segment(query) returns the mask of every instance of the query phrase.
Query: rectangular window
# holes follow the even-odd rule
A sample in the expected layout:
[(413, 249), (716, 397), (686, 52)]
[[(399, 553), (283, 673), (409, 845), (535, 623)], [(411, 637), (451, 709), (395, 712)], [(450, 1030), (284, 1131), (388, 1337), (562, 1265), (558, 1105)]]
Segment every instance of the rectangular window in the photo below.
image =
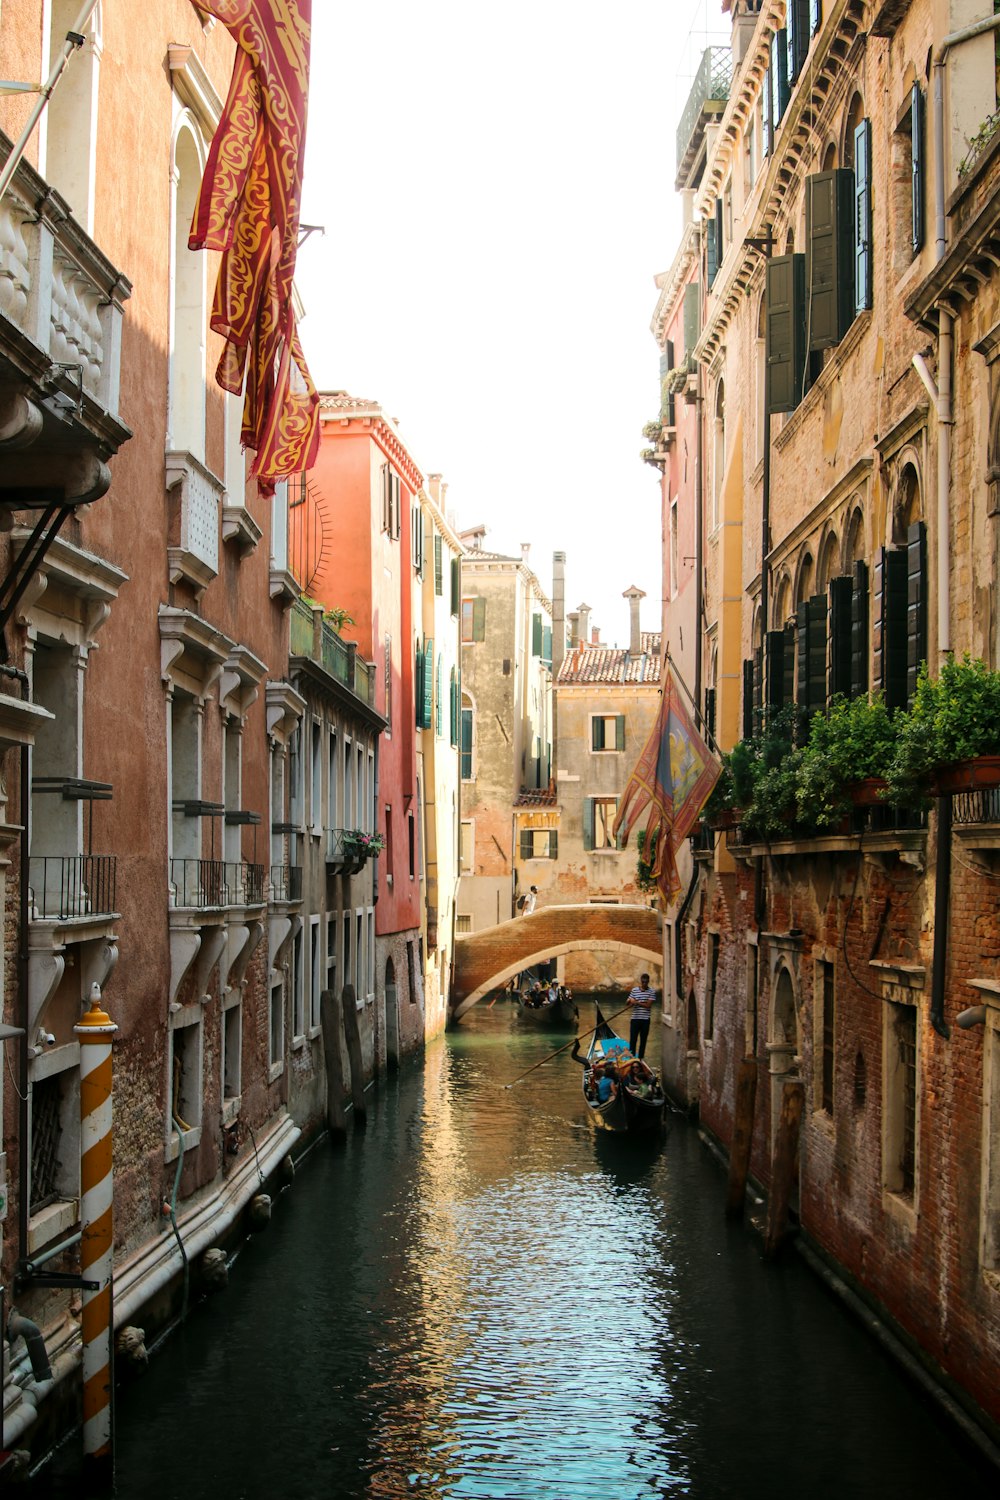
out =
[(809, 0), (810, 8), (810, 27), (811, 33), (814, 37), (819, 31), (822, 23), (822, 5), (821, 0)]
[(830, 699), (838, 695), (852, 697), (852, 617), (853, 579), (848, 575), (831, 578), (829, 584), (829, 671), (828, 694)]
[(872, 307), (872, 192), (871, 121), (865, 117), (857, 127), (854, 134), (855, 249), (855, 312), (859, 313)]
[(223, 1095), (226, 1100), (239, 1099), (241, 1092), (242, 1003), (240, 1000), (225, 1009), (223, 1016)]
[(983, 1100), (984, 1108), (983, 1167), (984, 1177), (983, 1190), (982, 1259), (984, 1267), (995, 1272), (1000, 1269), (1000, 1012), (991, 1006), (987, 1011), (984, 1038)]
[(185, 1026), (175, 1027), (172, 1032), (172, 1088), (171, 1099), (172, 1119), (167, 1126), (170, 1131), (175, 1120), (183, 1131), (200, 1127), (202, 1117), (202, 1025), (199, 1020)]
[(293, 937), (291, 948), (289, 981), (292, 997), (292, 1025), (293, 1041), (303, 1037), (305, 1030), (305, 1001), (304, 997), (305, 979), (305, 970), (303, 962), (303, 932), (301, 926)]
[(374, 997), (375, 983), (375, 952), (374, 929), (374, 912), (373, 908), (368, 908), (365, 915), (366, 929), (366, 992), (370, 997)]
[(825, 708), (827, 704), (827, 603), (824, 596), (816, 595), (799, 605), (797, 612), (797, 656), (796, 701), (807, 716)]
[(705, 1003), (704, 1010), (704, 1033), (706, 1040), (712, 1040), (714, 1033), (714, 1016), (717, 982), (720, 939), (719, 934), (714, 932), (708, 934), (708, 946)]
[(771, 119), (772, 145), (777, 133), (777, 127), (783, 117), (789, 101), (790, 91), (787, 62), (788, 63), (787, 31), (783, 28), (773, 34), (771, 42), (770, 76), (771, 90)]
[(460, 775), (462, 780), (470, 782), (473, 778), (473, 711), (471, 707), (462, 707), (461, 714)]
[(885, 1189), (899, 1197), (912, 1200), (915, 1192), (917, 1117), (917, 1013), (916, 1006), (886, 1002), (884, 1023), (885, 1093), (883, 1112), (883, 1176)]
[(786, 11), (787, 49), (787, 69), (790, 83), (794, 83), (798, 78), (809, 49), (810, 35), (809, 0), (788, 0)]
[(385, 815), (385, 868), (387, 878), (391, 884), (394, 874), (393, 839), (393, 825), (392, 808), (391, 804), (386, 804), (384, 809)]
[(540, 859), (554, 859), (558, 857), (558, 831), (553, 829), (521, 829), (519, 842), (521, 860)]
[(617, 811), (618, 798), (609, 797), (585, 798), (584, 807), (584, 850), (610, 850), (620, 847), (611, 832)]
[(355, 947), (354, 951), (355, 965), (354, 981), (356, 996), (361, 1000), (366, 994), (365, 986), (366, 973), (364, 945), (365, 927), (363, 914), (358, 912), (355, 917)]
[(392, 639), (391, 634), (386, 633), (384, 639), (384, 703), (383, 710), (386, 721), (386, 731), (390, 733), (392, 725)]
[(668, 525), (669, 531), (668, 539), (669, 545), (669, 587), (671, 600), (676, 597), (678, 590), (678, 566), (679, 562), (678, 531), (678, 500), (674, 499), (670, 504)]
[(486, 600), (482, 598), (467, 598), (462, 600), (461, 610), (462, 632), (461, 637), (463, 644), (485, 640), (485, 622)]
[(320, 1026), (320, 997), (323, 985), (321, 970), (321, 946), (320, 917), (315, 915), (310, 918), (310, 944), (308, 974), (309, 991), (307, 1013), (310, 1030), (315, 1031)]
[(540, 657), (542, 653), (542, 619), (541, 615), (537, 613), (533, 613), (532, 618), (532, 635), (531, 654), (536, 657)]
[(625, 717), (622, 713), (614, 715), (596, 715), (591, 717), (591, 749), (596, 752), (625, 750)]
[(806, 229), (808, 300), (808, 350), (818, 351), (835, 346), (843, 337), (854, 319), (854, 176), (849, 170), (837, 169), (806, 176)]
[(424, 517), (418, 502), (411, 507), (411, 544), (412, 562), (414, 569), (418, 574), (422, 574), (424, 565)]
[(354, 977), (352, 965), (352, 918), (350, 912), (344, 912), (342, 922), (342, 980), (345, 987), (354, 984)]
[(874, 581), (874, 638), (873, 643), (874, 687), (881, 691), (889, 711), (905, 707), (907, 698), (907, 619), (908, 605), (907, 552), (900, 548), (881, 548), (876, 562)]
[(434, 587), (435, 595), (443, 596), (443, 544), (441, 535), (435, 530), (433, 538), (434, 570)]
[(451, 590), (450, 611), (453, 616), (459, 613), (461, 597), (460, 566), (460, 559), (456, 557), (451, 560)]
[(271, 981), (269, 1001), (269, 1059), (272, 1075), (282, 1067), (284, 1052), (284, 991), (282, 978)]
[(472, 930), (472, 918), (470, 914), (456, 914), (456, 934), (469, 934)]
[(459, 854), (460, 872), (465, 873), (473, 873), (474, 867), (474, 822), (470, 820), (463, 820), (460, 825), (460, 841)]
[(338, 923), (336, 915), (331, 913), (326, 916), (326, 949), (325, 972), (325, 987), (332, 992), (336, 990), (336, 971), (337, 967), (336, 950)]
[(315, 718), (311, 722), (310, 745), (310, 810), (311, 826), (316, 829), (322, 826), (322, 727), (320, 721)]
[(815, 965), (814, 991), (815, 995), (814, 1018), (814, 1035), (818, 1044), (815, 1048), (818, 1065), (815, 1070), (816, 1095), (814, 1107), (832, 1117), (834, 1112), (835, 1032), (835, 978), (833, 962), (821, 961)]
[(408, 851), (408, 863), (409, 875), (411, 879), (415, 878), (416, 870), (416, 855), (415, 822), (413, 814), (411, 811), (407, 817)]
[(756, 1056), (758, 1041), (759, 950), (757, 943), (748, 942), (746, 952), (745, 1035), (745, 1045), (746, 1055), (752, 1057)]
[(911, 247), (915, 256), (924, 244), (925, 195), (924, 98), (919, 83), (914, 82), (911, 89), (910, 121), (911, 153)]

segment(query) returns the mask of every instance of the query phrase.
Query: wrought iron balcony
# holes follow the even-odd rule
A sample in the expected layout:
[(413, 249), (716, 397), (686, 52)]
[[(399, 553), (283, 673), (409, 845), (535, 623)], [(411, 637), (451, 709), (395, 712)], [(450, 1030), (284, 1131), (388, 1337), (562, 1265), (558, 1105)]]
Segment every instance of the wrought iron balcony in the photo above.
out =
[(239, 906), (261, 904), (265, 902), (265, 866), (241, 860), (226, 862), (224, 869), (224, 886), (228, 899), (227, 903)]
[(294, 902), (302, 899), (302, 866), (272, 865), (269, 874), (272, 902)]
[(684, 185), (683, 179), (696, 158), (704, 133), (705, 122), (710, 117), (717, 117), (723, 113), (729, 97), (732, 79), (732, 57), (730, 48), (723, 46), (708, 47), (704, 52), (678, 125), (676, 142), (677, 188)]
[(327, 829), (326, 866), (356, 873), (362, 869), (370, 853), (377, 852), (358, 845), (355, 841), (355, 829)]
[(89, 855), (60, 856), (34, 856), (29, 859), (30, 919), (34, 921), (74, 919), (112, 915), (115, 911), (116, 885), (116, 855)]
[(199, 909), (217, 909), (234, 903), (226, 881), (227, 868), (232, 871), (233, 867), (220, 860), (195, 858), (171, 858), (169, 873), (171, 892), (171, 902), (172, 906)]
[(987, 788), (956, 793), (952, 798), (952, 821), (954, 826), (996, 825), (1000, 826), (1000, 788)]
[(374, 704), (375, 666), (358, 656), (356, 643), (344, 641), (324, 617), (320, 608), (311, 606), (300, 599), (293, 602), (290, 613), (290, 654), (307, 658), (323, 668), (326, 672), (369, 706)]

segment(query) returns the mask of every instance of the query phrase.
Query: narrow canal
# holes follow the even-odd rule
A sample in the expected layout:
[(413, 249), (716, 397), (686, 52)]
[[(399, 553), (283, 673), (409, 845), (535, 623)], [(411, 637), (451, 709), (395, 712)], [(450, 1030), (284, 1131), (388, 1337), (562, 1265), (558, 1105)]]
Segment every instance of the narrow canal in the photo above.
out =
[(482, 1497), (486, 1500), (637, 1500), (641, 1497), (761, 1497), (795, 1493), (815, 1499), (973, 1494), (985, 1477), (953, 1434), (793, 1254), (779, 1266), (763, 1266), (755, 1233), (723, 1223), (724, 1175), (686, 1121), (677, 1121), (663, 1142), (642, 1150), (594, 1134), (582, 1110), (579, 1070), (566, 1054), (507, 1090), (502, 1086), (563, 1039), (519, 1032), (509, 1008), (481, 1009), (375, 1098), (367, 1127), (340, 1149), (314, 1150), (275, 1209), (271, 1227), (243, 1250), (226, 1291), (200, 1306), (162, 1348), (145, 1377), (118, 1397), (117, 1494), (131, 1500), (352, 1500), (356, 1497)]

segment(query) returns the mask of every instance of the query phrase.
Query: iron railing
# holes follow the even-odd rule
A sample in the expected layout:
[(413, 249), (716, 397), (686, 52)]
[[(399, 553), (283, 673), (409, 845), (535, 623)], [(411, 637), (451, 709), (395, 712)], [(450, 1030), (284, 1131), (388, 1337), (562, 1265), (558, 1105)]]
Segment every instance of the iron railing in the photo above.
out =
[(287, 902), (300, 900), (302, 896), (302, 866), (271, 865), (269, 875), (272, 901)]
[(292, 603), (290, 614), (290, 654), (306, 657), (314, 661), (368, 705), (374, 703), (375, 667), (357, 655), (356, 645), (344, 641), (337, 632), (319, 612), (301, 600)]
[(226, 882), (226, 871), (235, 868), (220, 860), (195, 858), (171, 858), (169, 874), (171, 890), (171, 904), (175, 906), (202, 909), (216, 908), (234, 904)]
[(692, 84), (690, 92), (678, 125), (676, 141), (676, 163), (679, 170), (691, 145), (704, 108), (711, 101), (722, 105), (728, 100), (732, 81), (732, 56), (730, 48), (716, 45), (705, 50)]
[(962, 792), (952, 795), (952, 820), (954, 825), (1000, 824), (1000, 788), (989, 788)]
[(261, 864), (255, 864), (242, 860), (225, 863), (224, 884), (228, 904), (244, 905), (263, 904), (265, 900), (265, 867)]
[(29, 858), (30, 914), (32, 920), (65, 919), (109, 915), (115, 913), (116, 881), (116, 855), (90, 855), (62, 856), (37, 856)]

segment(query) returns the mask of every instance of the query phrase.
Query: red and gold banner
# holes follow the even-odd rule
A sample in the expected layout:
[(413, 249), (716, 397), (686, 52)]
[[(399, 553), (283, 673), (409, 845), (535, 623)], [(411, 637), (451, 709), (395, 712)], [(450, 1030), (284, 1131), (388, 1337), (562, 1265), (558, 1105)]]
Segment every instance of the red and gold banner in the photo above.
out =
[(264, 488), (313, 465), (319, 441), (319, 400), (303, 356), (294, 313), (292, 286), (297, 251), (308, 92), (311, 0), (198, 0), (199, 8), (225, 23), (239, 48), (227, 101), (210, 149), (189, 239), (190, 249), (215, 249), (222, 254), (210, 325), (227, 340), (217, 372), (218, 383), (233, 395), (245, 390), (242, 441), (257, 453), (252, 471)]
[(660, 711), (656, 723), (641, 754), (618, 807), (613, 832), (626, 844), (632, 827), (648, 807), (649, 812), (645, 828), (644, 853), (656, 842), (651, 871), (668, 906), (681, 890), (676, 864), (676, 853), (698, 817), (722, 770), (706, 745), (679, 695), (671, 672), (667, 666)]

